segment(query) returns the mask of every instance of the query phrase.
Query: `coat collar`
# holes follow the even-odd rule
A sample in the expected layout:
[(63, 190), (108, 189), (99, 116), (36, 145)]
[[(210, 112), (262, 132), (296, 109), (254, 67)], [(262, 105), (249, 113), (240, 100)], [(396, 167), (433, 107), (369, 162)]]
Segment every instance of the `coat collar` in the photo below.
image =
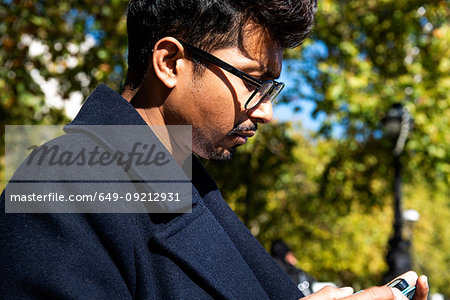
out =
[(69, 125), (147, 125), (146, 123), (133, 106), (118, 93), (107, 86), (103, 84), (97, 87), (88, 97), (76, 117)]
[[(79, 134), (89, 137), (86, 142), (93, 149), (97, 146), (111, 153), (120, 152), (127, 153), (133, 149), (136, 145), (140, 145), (140, 151), (145, 152), (141, 146), (145, 145), (147, 150), (155, 147), (155, 153), (163, 152), (168, 163), (162, 166), (132, 165), (131, 168), (122, 172), (128, 181), (136, 184), (138, 189), (156, 192), (166, 191), (167, 184), (176, 184), (181, 199), (191, 199), (192, 189), (189, 178), (180, 166), (131, 104), (119, 94), (105, 85), (99, 85), (86, 100), (75, 119), (64, 127), (64, 132)], [(184, 202), (152, 202), (135, 208), (142, 212), (189, 212), (191, 208), (191, 201)], [(99, 178), (103, 178), (106, 174), (98, 174)], [(126, 167), (125, 165), (116, 168)]]

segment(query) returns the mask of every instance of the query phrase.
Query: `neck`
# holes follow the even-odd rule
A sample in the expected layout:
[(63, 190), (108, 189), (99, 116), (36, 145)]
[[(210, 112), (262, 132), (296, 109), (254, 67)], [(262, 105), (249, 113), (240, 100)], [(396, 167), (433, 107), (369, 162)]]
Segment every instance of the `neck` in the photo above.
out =
[(191, 154), (192, 150), (191, 141), (187, 148), (186, 145), (187, 141), (182, 138), (180, 140), (180, 129), (172, 128), (168, 128), (167, 125), (169, 125), (164, 116), (164, 104), (170, 91), (162, 87), (159, 81), (147, 80), (146, 78), (139, 88), (133, 89), (126, 87), (122, 93), (122, 97), (132, 104), (136, 110), (166, 148), (180, 165), (183, 164), (187, 156)]
[(127, 85), (121, 95), (125, 99), (134, 107), (148, 125), (167, 125), (163, 113), (163, 108), (167, 93), (158, 81), (148, 75), (138, 88), (133, 89)]

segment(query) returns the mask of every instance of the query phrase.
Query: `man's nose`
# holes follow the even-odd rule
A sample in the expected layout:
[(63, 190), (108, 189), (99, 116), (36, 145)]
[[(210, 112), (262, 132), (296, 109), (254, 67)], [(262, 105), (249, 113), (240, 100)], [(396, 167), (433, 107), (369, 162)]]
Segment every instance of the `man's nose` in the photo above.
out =
[(270, 101), (266, 102), (262, 101), (259, 105), (247, 111), (248, 116), (255, 121), (261, 123), (267, 123), (271, 121), (273, 117), (273, 109), (272, 102)]

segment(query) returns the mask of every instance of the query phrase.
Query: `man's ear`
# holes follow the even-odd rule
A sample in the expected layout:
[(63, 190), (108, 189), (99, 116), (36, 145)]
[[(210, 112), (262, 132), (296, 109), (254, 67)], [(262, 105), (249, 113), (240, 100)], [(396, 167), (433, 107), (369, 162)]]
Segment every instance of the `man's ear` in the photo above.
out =
[(183, 57), (184, 59), (184, 49), (180, 43), (174, 38), (170, 37), (166, 37), (159, 40), (155, 45), (153, 51), (152, 64), (154, 71), (156, 75), (167, 88), (174, 88), (179, 78), (179, 73), (180, 69), (184, 66)]

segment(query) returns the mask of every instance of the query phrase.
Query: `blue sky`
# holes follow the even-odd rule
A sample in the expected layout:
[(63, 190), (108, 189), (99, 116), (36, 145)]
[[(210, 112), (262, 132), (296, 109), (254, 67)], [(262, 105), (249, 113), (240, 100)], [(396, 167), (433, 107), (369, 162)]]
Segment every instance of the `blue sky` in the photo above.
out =
[(312, 111), (315, 109), (315, 105), (313, 102), (305, 100), (297, 100), (298, 104), (302, 109), (298, 112), (294, 112), (295, 104), (279, 104), (274, 106), (274, 119), (281, 121), (291, 121), (295, 122), (300, 121), (303, 129), (307, 130), (316, 131), (318, 130), (321, 123), (325, 116), (322, 115), (314, 120), (311, 116)]
[[(287, 104), (276, 104), (274, 107), (274, 118), (280, 121), (300, 121), (303, 129), (308, 130), (317, 131), (321, 123), (326, 116), (320, 113), (316, 119), (312, 118), (312, 113), (316, 106), (311, 99), (320, 97), (306, 80), (302, 73), (306, 73), (313, 78), (318, 75), (317, 64), (318, 60), (328, 57), (328, 52), (324, 43), (318, 41), (304, 47), (302, 51), (302, 59), (298, 60), (284, 60), (282, 72), (279, 81), (286, 83), (284, 94), (294, 100)], [(299, 107), (301, 111), (295, 112), (295, 107)]]

